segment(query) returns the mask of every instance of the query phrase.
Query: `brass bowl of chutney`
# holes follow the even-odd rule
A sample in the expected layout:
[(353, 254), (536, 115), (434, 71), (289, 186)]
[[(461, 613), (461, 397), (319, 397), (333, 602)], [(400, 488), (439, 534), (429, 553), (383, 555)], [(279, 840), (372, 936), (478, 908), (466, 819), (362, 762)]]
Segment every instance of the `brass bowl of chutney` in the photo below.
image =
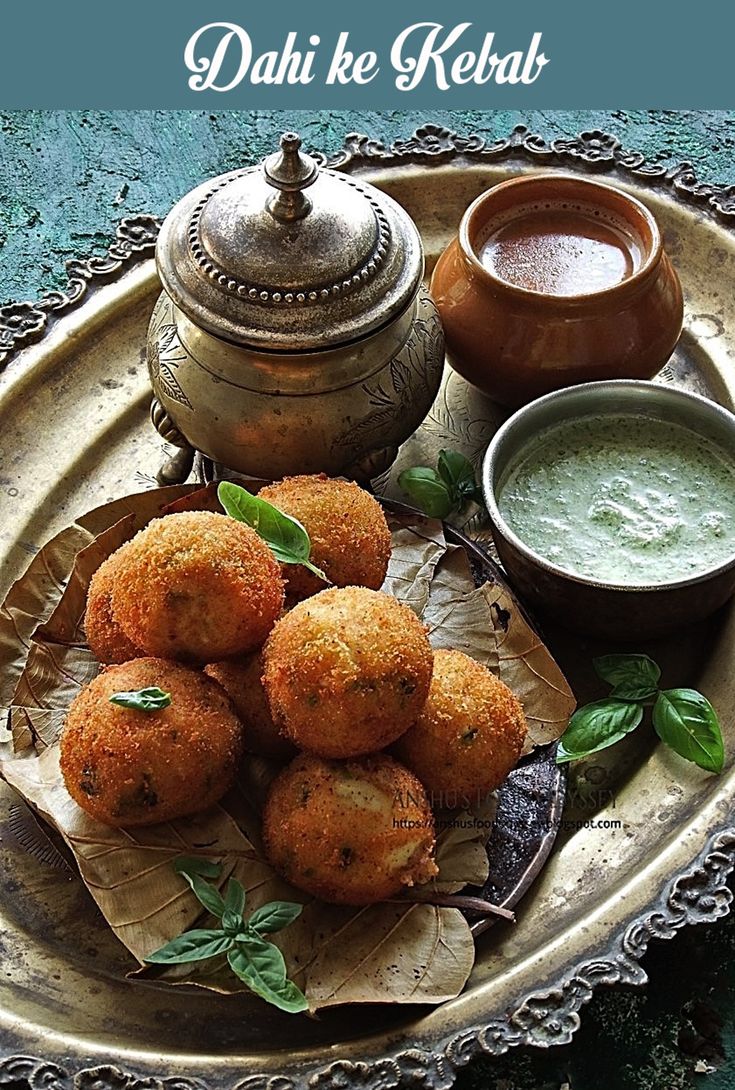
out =
[(585, 382), (618, 378), (649, 379), (668, 361), (681, 332), (683, 316), (682, 293), (678, 277), (663, 248), (660, 230), (653, 215), (641, 202), (609, 184), (563, 174), (527, 174), (506, 181), (481, 194), (463, 214), (458, 235), (440, 257), (431, 281), (431, 292), (443, 322), (449, 361), (456, 371), (503, 406), (516, 407), (556, 389)]
[(637, 641), (681, 631), (720, 608), (735, 592), (735, 415), (708, 399), (667, 385), (641, 381), (616, 380), (584, 384), (546, 395), (514, 413), (493, 437), (483, 463), (483, 490), (499, 557), (515, 588), (536, 611), (567, 628), (609, 640)]

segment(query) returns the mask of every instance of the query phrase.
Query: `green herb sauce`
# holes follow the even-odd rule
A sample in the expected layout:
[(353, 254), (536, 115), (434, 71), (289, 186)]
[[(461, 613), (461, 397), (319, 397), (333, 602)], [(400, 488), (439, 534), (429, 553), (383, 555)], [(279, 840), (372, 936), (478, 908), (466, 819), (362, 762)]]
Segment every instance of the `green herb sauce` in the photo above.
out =
[(498, 507), (507, 524), (526, 545), (566, 572), (621, 585), (647, 585), (687, 578), (718, 566), (735, 553), (735, 458), (713, 442), (682, 426), (640, 416), (622, 415), (610, 417), (586, 417), (556, 425), (541, 434), (531, 450), (513, 463), (499, 487)]

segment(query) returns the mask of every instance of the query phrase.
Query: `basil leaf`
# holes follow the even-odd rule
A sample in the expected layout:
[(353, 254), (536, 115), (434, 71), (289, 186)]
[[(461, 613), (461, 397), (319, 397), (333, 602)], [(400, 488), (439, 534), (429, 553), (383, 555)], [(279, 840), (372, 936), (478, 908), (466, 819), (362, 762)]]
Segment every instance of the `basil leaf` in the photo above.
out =
[(609, 695), (613, 699), (636, 702), (646, 700), (655, 695), (658, 691), (658, 687), (647, 685), (644, 683), (639, 684), (632, 682), (622, 682), (612, 688)]
[(172, 701), (170, 693), (164, 691), (157, 687), (150, 687), (135, 691), (123, 691), (112, 694), (109, 698), (109, 702), (122, 707), (148, 712), (161, 710), (171, 705)]
[(724, 745), (720, 725), (715, 710), (707, 699), (697, 691), (685, 688), (660, 691), (653, 709), (653, 726), (661, 740), (683, 757), (704, 769), (716, 773), (721, 772), (724, 764)]
[(199, 901), (211, 914), (221, 919), (226, 911), (226, 907), (223, 898), (216, 888), (197, 875), (181, 871), (182, 875), (186, 880)]
[(654, 695), (657, 691), (661, 673), (659, 666), (648, 656), (641, 654), (612, 654), (593, 659), (593, 665), (599, 676), (614, 686), (610, 695), (613, 699), (630, 700), (644, 700)]
[(431, 517), (444, 519), (453, 511), (455, 504), (449, 488), (434, 470), (428, 467), (415, 467), (404, 471), (399, 476), (398, 481), (401, 488), (415, 503), (422, 511)]
[(246, 901), (246, 894), (244, 889), (240, 882), (235, 879), (229, 878), (224, 899), (226, 909), (236, 915), (242, 917)]
[(275, 901), (262, 906), (251, 915), (247, 922), (249, 927), (260, 934), (277, 932), (291, 923), (299, 916), (304, 906), (298, 903), (279, 901)]
[[(288, 974), (283, 954), (279, 947), (265, 939), (251, 934), (247, 934), (237, 942), (237, 949), (242, 950), (248, 957), (255, 960), (257, 965), (267, 966), (270, 981), (280, 980), (285, 981)], [(260, 958), (264, 959), (261, 964)]]
[(225, 909), (222, 918), (222, 928), (225, 934), (234, 938), (243, 932), (244, 922), (241, 914)]
[(198, 929), (185, 932), (162, 947), (145, 957), (146, 963), (165, 964), (176, 964), (204, 960), (225, 953), (233, 947), (233, 939), (218, 929)]
[(218, 498), (227, 515), (253, 528), (270, 548), (275, 558), (282, 564), (301, 564), (328, 583), (326, 575), (310, 561), (311, 543), (308, 533), (301, 523), (266, 501), (249, 493), (246, 489), (234, 483), (223, 481), (218, 485)]
[(560, 739), (556, 759), (558, 764), (577, 759), (599, 751), (612, 745), (619, 741), (639, 725), (643, 716), (643, 709), (638, 704), (612, 700), (605, 700), (589, 704), (576, 711), (571, 718), (568, 727)]
[(249, 938), (245, 941), (240, 940), (228, 954), (228, 961), (233, 972), (256, 994), (280, 1009), (290, 1013), (298, 1013), (308, 1009), (308, 1004), (303, 994), (294, 983), (288, 980), (283, 956), (276, 946), (262, 939)]
[(218, 878), (222, 869), (222, 864), (201, 857), (179, 856), (174, 861), (173, 866), (176, 873), (184, 875), (197, 875), (208, 878)]
[(441, 450), (439, 454), (437, 465), (438, 473), (441, 478), (447, 485), (450, 491), (458, 500), (474, 493), (476, 486), (474, 468), (471, 462), (463, 455), (457, 451)]

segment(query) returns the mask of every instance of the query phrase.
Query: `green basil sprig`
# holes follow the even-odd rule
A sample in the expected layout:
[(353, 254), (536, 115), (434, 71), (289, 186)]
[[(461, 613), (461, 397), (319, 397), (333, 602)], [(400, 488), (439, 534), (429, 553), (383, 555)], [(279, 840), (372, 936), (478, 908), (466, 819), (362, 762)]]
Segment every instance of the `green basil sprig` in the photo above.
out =
[(586, 705), (574, 713), (559, 743), (556, 760), (561, 763), (580, 759), (613, 745), (639, 726), (644, 717), (644, 707), (651, 705), (653, 726), (660, 739), (681, 756), (708, 771), (720, 773), (724, 764), (724, 747), (720, 725), (714, 708), (702, 694), (692, 689), (680, 688), (661, 690), (659, 686), (661, 671), (658, 665), (646, 655), (613, 654), (594, 659), (593, 664), (598, 675), (613, 686), (609, 698)]
[(253, 495), (240, 485), (224, 481), (218, 485), (218, 499), (227, 514), (238, 521), (242, 522), (254, 529), (269, 547), (277, 560), (284, 564), (301, 564), (324, 581), (329, 582), (325, 573), (310, 561), (311, 543), (308, 533), (300, 522), (259, 497)]
[(482, 491), (477, 484), (472, 463), (458, 451), (440, 450), (436, 470), (429, 467), (416, 467), (403, 471), (399, 476), (399, 485), (417, 506), (429, 516), (444, 519), (457, 512), (470, 500), (483, 505)]
[(638, 704), (612, 700), (594, 702), (576, 711), (571, 718), (568, 726), (559, 743), (556, 759), (557, 763), (579, 759), (615, 744), (639, 725), (643, 717), (643, 710)]
[(145, 712), (149, 712), (161, 710), (171, 705), (172, 701), (171, 694), (157, 687), (150, 687), (135, 691), (123, 691), (112, 694), (109, 698), (109, 702), (122, 707), (129, 708)]
[(188, 883), (200, 902), (209, 913), (220, 920), (220, 927), (192, 930), (185, 932), (145, 958), (148, 963), (166, 965), (188, 963), (225, 955), (232, 971), (256, 994), (273, 1005), (289, 1013), (299, 1013), (308, 1009), (307, 1001), (298, 987), (289, 979), (281, 950), (262, 936), (280, 930), (295, 920), (303, 909), (301, 904), (277, 901), (262, 906), (245, 919), (246, 893), (240, 882), (232, 878), (228, 880), (224, 896), (205, 878), (217, 878), (221, 871), (220, 865), (209, 860), (182, 856), (175, 861), (174, 868)]
[(661, 671), (658, 665), (646, 655), (633, 655), (613, 654), (593, 659), (593, 665), (598, 675), (613, 686), (610, 697), (614, 699), (627, 700), (645, 700), (657, 694)]
[(724, 746), (718, 718), (710, 702), (699, 692), (686, 688), (677, 688), (659, 692), (652, 713), (654, 729), (661, 740), (687, 759), (712, 772), (721, 772), (724, 762)]

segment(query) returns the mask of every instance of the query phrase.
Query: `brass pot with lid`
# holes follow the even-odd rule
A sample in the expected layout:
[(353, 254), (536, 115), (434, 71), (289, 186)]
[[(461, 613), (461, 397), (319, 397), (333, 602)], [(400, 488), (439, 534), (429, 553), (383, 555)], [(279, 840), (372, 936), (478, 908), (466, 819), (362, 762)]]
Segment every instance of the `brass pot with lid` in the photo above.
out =
[(168, 213), (160, 234), (155, 257), (163, 287), (148, 330), (148, 364), (154, 395), (152, 418), (163, 437), (186, 450), (196, 449), (232, 470), (263, 478), (322, 471), (368, 479), (389, 466), (399, 446), (426, 417), (441, 382), (445, 344), (437, 312), (422, 282), (424, 263), (421, 241), (412, 219), (394, 200), (368, 184), (323, 167), (302, 152), (298, 135), (285, 133), (279, 150), (259, 166), (224, 174), (192, 190)]

